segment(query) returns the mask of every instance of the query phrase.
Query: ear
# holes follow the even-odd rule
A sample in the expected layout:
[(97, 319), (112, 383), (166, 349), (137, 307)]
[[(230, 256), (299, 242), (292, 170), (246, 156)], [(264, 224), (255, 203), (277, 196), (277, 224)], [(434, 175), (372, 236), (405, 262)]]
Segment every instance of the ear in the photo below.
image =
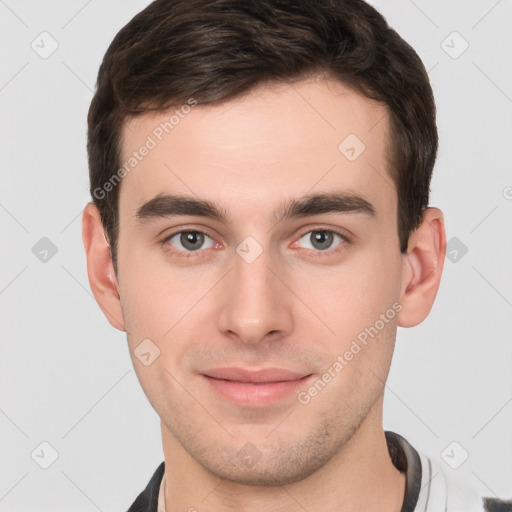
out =
[(402, 305), (402, 309), (398, 315), (398, 325), (402, 327), (411, 327), (419, 324), (427, 317), (433, 305), (439, 286), (445, 257), (446, 245), (446, 236), (442, 211), (437, 208), (427, 208), (424, 213), (422, 223), (410, 236), (407, 253), (404, 257), (401, 296), (400, 301)]
[(112, 326), (125, 332), (124, 320), (121, 307), (118, 282), (113, 267), (111, 251), (105, 235), (99, 211), (93, 203), (88, 203), (84, 210), (82, 218), (82, 237), (86, 255), (88, 275), (91, 289), (98, 304)]

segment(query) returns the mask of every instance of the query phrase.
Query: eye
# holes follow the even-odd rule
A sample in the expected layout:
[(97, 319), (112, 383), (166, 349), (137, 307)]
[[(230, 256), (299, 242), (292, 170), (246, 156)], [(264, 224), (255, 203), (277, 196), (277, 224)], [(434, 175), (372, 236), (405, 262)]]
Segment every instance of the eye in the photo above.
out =
[[(202, 249), (212, 248), (215, 244), (214, 240), (205, 233), (198, 231), (191, 231), (181, 231), (168, 236), (163, 242), (164, 244), (172, 246), (172, 252), (196, 252)], [(204, 244), (206, 240), (207, 245)]]
[(306, 233), (300, 237), (299, 242), (302, 241), (306, 244), (306, 248), (318, 251), (325, 252), (333, 247), (333, 242), (337, 241), (338, 242), (334, 247), (335, 248), (343, 243), (348, 241), (347, 237), (339, 233), (329, 230), (314, 230)]

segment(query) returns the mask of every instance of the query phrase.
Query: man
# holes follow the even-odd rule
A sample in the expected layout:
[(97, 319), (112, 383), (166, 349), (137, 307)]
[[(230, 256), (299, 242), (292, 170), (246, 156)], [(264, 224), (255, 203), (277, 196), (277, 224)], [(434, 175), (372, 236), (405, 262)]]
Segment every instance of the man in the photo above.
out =
[(382, 430), (383, 395), (398, 328), (419, 325), (430, 313), (441, 279), (446, 241), (442, 211), (428, 206), (429, 186), (438, 146), (434, 100), (426, 72), (416, 52), (391, 29), (381, 15), (361, 0), (215, 0), (157, 0), (132, 19), (116, 36), (104, 57), (90, 110), (88, 146), (92, 198), (83, 214), (83, 236), (92, 291), (111, 325), (126, 332), (135, 371), (150, 402), (160, 417), (165, 459), (129, 511), (365, 511), (370, 512), (482, 510), (479, 497), (447, 480), (440, 469), (399, 435)]

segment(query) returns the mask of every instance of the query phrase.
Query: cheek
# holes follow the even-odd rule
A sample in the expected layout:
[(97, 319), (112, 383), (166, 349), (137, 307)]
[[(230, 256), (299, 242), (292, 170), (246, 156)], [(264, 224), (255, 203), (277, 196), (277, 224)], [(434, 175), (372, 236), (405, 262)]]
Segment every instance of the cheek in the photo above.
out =
[(161, 337), (172, 325), (173, 313), (176, 309), (177, 296), (168, 292), (165, 281), (157, 279), (156, 275), (151, 273), (145, 275), (140, 270), (132, 273), (126, 268), (125, 277), (120, 283), (120, 290), (127, 331), (132, 334), (137, 333), (149, 337)]
[(132, 349), (144, 338), (149, 338), (158, 343), (172, 326), (182, 307), (180, 300), (182, 295), (180, 282), (173, 279), (162, 270), (161, 264), (155, 259), (150, 250), (144, 254), (136, 249), (120, 243), (119, 254), (119, 283), (121, 300), (128, 338)]
[(132, 355), (137, 346), (145, 339), (149, 339), (156, 344), (160, 351), (160, 356), (155, 364), (165, 364), (166, 368), (174, 372), (180, 365), (183, 357), (195, 346), (195, 341), (211, 327), (207, 319), (211, 316), (212, 306), (208, 300), (208, 294), (220, 277), (206, 267), (193, 269), (182, 267), (174, 267), (161, 255), (156, 255), (149, 251), (145, 252), (132, 249), (125, 252), (124, 258), (119, 267), (121, 299), (128, 341)]
[(381, 314), (385, 314), (399, 298), (400, 284), (400, 267), (396, 258), (374, 258), (369, 251), (368, 254), (361, 254), (342, 265), (330, 268), (310, 267), (303, 276), (299, 276), (296, 282), (299, 296), (306, 298), (306, 302), (310, 309), (329, 327), (341, 348), (365, 329), (375, 324)]

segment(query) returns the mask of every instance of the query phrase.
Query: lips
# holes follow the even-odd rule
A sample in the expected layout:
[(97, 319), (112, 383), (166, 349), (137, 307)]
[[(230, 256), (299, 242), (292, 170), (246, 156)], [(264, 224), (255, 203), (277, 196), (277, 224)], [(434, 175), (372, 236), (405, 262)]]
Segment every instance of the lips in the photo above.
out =
[(207, 383), (209, 387), (216, 395), (237, 405), (249, 407), (264, 407), (283, 400), (288, 397), (299, 387), (305, 384), (307, 380), (311, 378), (312, 374), (301, 373), (285, 369), (273, 368), (251, 371), (240, 368), (232, 367), (228, 368), (218, 368), (205, 371), (201, 376)]
[(304, 373), (293, 372), (287, 370), (274, 368), (250, 371), (239, 368), (219, 368), (206, 371), (204, 374), (209, 377), (222, 380), (235, 381), (245, 383), (251, 383), (256, 384), (276, 382), (285, 382), (299, 380), (307, 375)]

